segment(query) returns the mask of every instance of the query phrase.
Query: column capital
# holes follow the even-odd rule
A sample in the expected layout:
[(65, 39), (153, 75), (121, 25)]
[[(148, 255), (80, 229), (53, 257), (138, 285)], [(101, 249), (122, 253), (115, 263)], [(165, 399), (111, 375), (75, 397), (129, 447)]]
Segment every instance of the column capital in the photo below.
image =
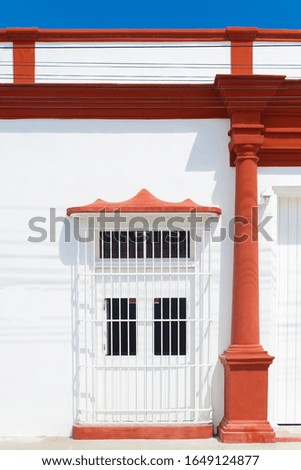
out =
[(285, 79), (286, 75), (216, 75), (215, 81), (215, 85), (228, 111), (229, 117), (232, 117), (232, 114), (237, 112), (242, 113), (248, 122), (248, 113), (256, 111), (260, 114), (276, 94), (278, 89)]
[(263, 143), (264, 137), (263, 133), (264, 129), (264, 126), (260, 124), (232, 124), (231, 130), (229, 131), (229, 135), (231, 138), (229, 145), (230, 154), (235, 165), (245, 159), (253, 159), (257, 164), (258, 160), (257, 154), (261, 147)]
[(285, 75), (217, 75), (215, 79), (215, 84), (226, 107), (231, 121), (231, 128), (229, 134), (231, 139), (229, 144), (230, 158), (230, 165), (235, 165), (237, 161), (237, 157), (252, 158), (256, 157), (264, 139), (264, 127), (261, 122), (261, 114), (271, 101), (276, 94), (278, 89), (285, 79)]

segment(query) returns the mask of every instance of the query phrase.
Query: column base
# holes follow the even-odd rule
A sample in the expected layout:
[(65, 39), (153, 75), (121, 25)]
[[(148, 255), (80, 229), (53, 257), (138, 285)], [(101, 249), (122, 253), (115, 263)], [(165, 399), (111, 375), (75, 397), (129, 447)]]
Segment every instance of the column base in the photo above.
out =
[(268, 421), (250, 421), (246, 422), (237, 420), (230, 421), (224, 418), (221, 422), (218, 428), (218, 436), (223, 443), (272, 443), (276, 442), (276, 438), (275, 433)]
[(231, 345), (220, 358), (224, 366), (225, 380), (225, 406), (224, 417), (218, 429), (218, 435), (222, 442), (229, 443), (250, 443), (275, 442), (275, 432), (267, 420), (268, 376), (268, 368), (274, 358), (264, 351), (261, 345), (257, 344), (249, 345)]

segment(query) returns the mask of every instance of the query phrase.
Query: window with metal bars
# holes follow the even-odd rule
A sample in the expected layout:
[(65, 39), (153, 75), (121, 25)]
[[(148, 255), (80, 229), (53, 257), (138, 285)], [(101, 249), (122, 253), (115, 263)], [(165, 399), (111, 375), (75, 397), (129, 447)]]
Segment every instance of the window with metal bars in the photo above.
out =
[(115, 298), (109, 299), (108, 297), (105, 301), (107, 325), (107, 355), (121, 356), (136, 355), (136, 299), (132, 298)]
[(160, 231), (101, 231), (99, 234), (99, 258), (109, 259), (130, 258), (190, 258), (190, 232), (185, 230), (173, 231), (164, 230)]
[(154, 298), (154, 355), (186, 355), (186, 298)]

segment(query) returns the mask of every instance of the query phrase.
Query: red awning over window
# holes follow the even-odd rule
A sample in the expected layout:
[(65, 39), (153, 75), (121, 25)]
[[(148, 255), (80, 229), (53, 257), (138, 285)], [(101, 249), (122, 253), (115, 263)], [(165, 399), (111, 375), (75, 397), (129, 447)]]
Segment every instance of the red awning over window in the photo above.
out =
[(169, 202), (160, 200), (153, 195), (146, 189), (142, 189), (132, 198), (128, 200), (120, 202), (109, 202), (99, 199), (92, 203), (84, 206), (72, 207), (67, 209), (67, 215), (78, 213), (114, 212), (119, 211), (124, 213), (139, 212), (143, 213), (172, 212), (189, 212), (221, 214), (221, 209), (217, 207), (199, 205), (190, 199), (186, 199), (181, 202)]

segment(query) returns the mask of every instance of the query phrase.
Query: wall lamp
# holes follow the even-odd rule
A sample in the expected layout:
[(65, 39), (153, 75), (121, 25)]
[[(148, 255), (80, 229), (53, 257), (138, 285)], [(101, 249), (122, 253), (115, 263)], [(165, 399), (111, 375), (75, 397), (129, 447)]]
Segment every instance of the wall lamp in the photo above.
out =
[(271, 196), (271, 191), (270, 191), (266, 189), (260, 194), (260, 205), (267, 206), (269, 204)]

